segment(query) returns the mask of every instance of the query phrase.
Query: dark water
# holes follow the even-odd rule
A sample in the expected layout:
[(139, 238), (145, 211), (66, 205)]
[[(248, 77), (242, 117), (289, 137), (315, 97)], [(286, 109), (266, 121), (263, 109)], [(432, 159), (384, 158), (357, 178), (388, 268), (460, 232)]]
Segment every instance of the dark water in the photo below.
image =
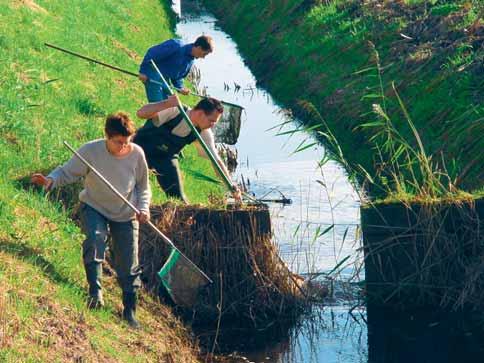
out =
[[(299, 133), (290, 136), (277, 136), (278, 132), (296, 128), (296, 121), (280, 129), (275, 127), (288, 119), (266, 91), (258, 87), (256, 79), (245, 65), (234, 41), (218, 27), (216, 19), (199, 6), (197, 1), (175, 2), (174, 7), (181, 17), (176, 30), (179, 37), (192, 42), (198, 35), (207, 34), (215, 39), (215, 52), (203, 60), (195, 61), (201, 75), (200, 86), (206, 89), (208, 94), (226, 101), (242, 105), (246, 110), (237, 147), (239, 163), (236, 177), (250, 180), (251, 189), (258, 196), (278, 197), (282, 194), (294, 201), (291, 206), (271, 205), (271, 211), (275, 237), (282, 257), (292, 270), (302, 274), (329, 271), (349, 255), (338, 277), (339, 285), (345, 286), (341, 281), (355, 274), (364, 277), (359, 268), (361, 264), (359, 225), (359, 199), (341, 167), (332, 161), (319, 168), (318, 163), (324, 152), (322, 146), (309, 148), (299, 153), (293, 153), (303, 142), (312, 143), (311, 135)], [(459, 314), (447, 314), (440, 316), (431, 312), (398, 313), (377, 308), (355, 307), (356, 302), (341, 292), (321, 307), (316, 307), (313, 314), (295, 327), (279, 335), (268, 333), (256, 338), (266, 343), (257, 348), (246, 349), (242, 346), (235, 352), (233, 362), (318, 363), (361, 362), (378, 363), (395, 362), (424, 362), (447, 363), (484, 362), (483, 340), (475, 332), (476, 320)], [(242, 343), (250, 337), (239, 337)], [(235, 84), (242, 88), (235, 93)], [(322, 234), (328, 227), (330, 232)]]
[(484, 341), (482, 312), (469, 313), (447, 312), (440, 312), (436, 310), (423, 310), (403, 313), (377, 307), (367, 306), (368, 322), (368, 342), (369, 350), (368, 363), (401, 363), (408, 362), (431, 363), (473, 363), (484, 362)]

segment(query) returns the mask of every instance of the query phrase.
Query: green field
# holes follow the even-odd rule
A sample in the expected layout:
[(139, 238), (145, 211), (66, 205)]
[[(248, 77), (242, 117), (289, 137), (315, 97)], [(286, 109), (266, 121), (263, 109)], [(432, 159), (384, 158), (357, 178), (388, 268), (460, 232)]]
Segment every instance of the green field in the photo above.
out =
[[(120, 291), (113, 277), (106, 277), (108, 308), (97, 313), (85, 309), (85, 279), (81, 261), (81, 243), (83, 238), (78, 227), (69, 218), (70, 209), (77, 199), (76, 188), (67, 188), (59, 197), (46, 195), (43, 191), (26, 189), (28, 176), (37, 171), (47, 172), (72, 156), (63, 144), (64, 139), (77, 148), (89, 140), (103, 137), (104, 120), (108, 113), (123, 110), (135, 117), (135, 112), (145, 101), (144, 90), (140, 82), (136, 79), (66, 55), (45, 47), (43, 42), (50, 42), (135, 72), (146, 48), (173, 36), (174, 18), (164, 1), (64, 1), (0, 0), (0, 84), (2, 90), (0, 100), (0, 168), (2, 172), (0, 179), (0, 362), (87, 361), (125, 362), (169, 361), (169, 357), (182, 362), (195, 361), (196, 351), (182, 326), (168, 309), (156, 305), (148, 296), (142, 299), (139, 315), (145, 328), (139, 332), (131, 332), (119, 317), (121, 306)], [(193, 203), (206, 203), (210, 195), (221, 196), (220, 186), (198, 179), (194, 175), (214, 175), (208, 162), (195, 156), (195, 150), (190, 148), (182, 162), (182, 168), (195, 172), (186, 173), (186, 193)], [(156, 184), (152, 183), (155, 203), (166, 200)], [(139, 127), (143, 121), (135, 119)]]
[(235, 3), (228, 0), (204, 0), (209, 8), (217, 14), (223, 26), (234, 38), (261, 85), (267, 88), (277, 100), (294, 111), (328, 147), (335, 158), (343, 162), (350, 174), (355, 174), (360, 184), (365, 183), (371, 196), (383, 198), (416, 199), (454, 198), (467, 192), (482, 196), (484, 175), (484, 46), (483, 2), (478, 0), (430, 1), (289, 0), (279, 1), (242, 0)]

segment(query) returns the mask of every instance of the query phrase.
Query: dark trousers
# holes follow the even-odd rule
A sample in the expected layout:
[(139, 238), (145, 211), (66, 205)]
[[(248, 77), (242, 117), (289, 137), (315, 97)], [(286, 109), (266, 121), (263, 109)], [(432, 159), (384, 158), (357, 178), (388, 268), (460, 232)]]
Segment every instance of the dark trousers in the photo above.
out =
[(180, 199), (188, 205), (188, 199), (184, 193), (181, 174), (180, 172), (178, 159), (177, 155), (172, 157), (160, 158), (149, 158), (148, 163), (149, 167), (155, 170), (157, 174), (156, 176), (159, 184), (163, 191), (170, 197)]
[(125, 222), (115, 222), (108, 219), (93, 208), (84, 203), (81, 203), (80, 211), (82, 232), (87, 236), (83, 244), (83, 260), (89, 285), (89, 294), (94, 295), (101, 287), (101, 265), (105, 258), (106, 245), (109, 232), (111, 235), (112, 242), (110, 246), (114, 268), (117, 274), (118, 281), (123, 291), (127, 293), (135, 292), (141, 285), (140, 275), (141, 271), (138, 261), (138, 240), (139, 224), (137, 220), (133, 220)]

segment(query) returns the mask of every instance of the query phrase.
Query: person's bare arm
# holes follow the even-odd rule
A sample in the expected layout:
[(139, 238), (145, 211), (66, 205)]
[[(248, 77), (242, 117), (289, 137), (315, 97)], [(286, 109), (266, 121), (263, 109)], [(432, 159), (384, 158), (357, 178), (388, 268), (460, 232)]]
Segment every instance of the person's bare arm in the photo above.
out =
[(151, 119), (155, 117), (157, 113), (172, 107), (177, 107), (181, 103), (176, 95), (168, 96), (168, 99), (159, 102), (151, 103), (146, 104), (140, 108), (137, 112), (137, 116), (142, 119)]

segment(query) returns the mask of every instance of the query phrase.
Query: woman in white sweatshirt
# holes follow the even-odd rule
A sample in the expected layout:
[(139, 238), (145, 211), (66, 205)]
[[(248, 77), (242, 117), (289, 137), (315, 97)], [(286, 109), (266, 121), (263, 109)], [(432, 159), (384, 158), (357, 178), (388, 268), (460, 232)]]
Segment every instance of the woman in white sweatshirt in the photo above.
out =
[(83, 157), (141, 212), (137, 215), (98, 178), (77, 156), (73, 156), (68, 162), (54, 170), (46, 177), (41, 174), (33, 174), (32, 182), (48, 190), (78, 181), (84, 177), (84, 189), (79, 193), (82, 231), (87, 236), (83, 244), (83, 258), (89, 289), (88, 308), (98, 308), (104, 305), (101, 286), (102, 263), (105, 257), (106, 243), (110, 232), (112, 241), (110, 248), (119, 283), (123, 292), (123, 317), (130, 326), (137, 328), (139, 324), (135, 318), (136, 302), (136, 291), (141, 285), (140, 276), (141, 270), (138, 264), (138, 240), (139, 224), (149, 220), (149, 207), (151, 196), (148, 178), (148, 169), (143, 149), (130, 141), (135, 133), (135, 126), (126, 113), (118, 112), (107, 117), (105, 125), (105, 138), (92, 141), (82, 146), (77, 152)]

